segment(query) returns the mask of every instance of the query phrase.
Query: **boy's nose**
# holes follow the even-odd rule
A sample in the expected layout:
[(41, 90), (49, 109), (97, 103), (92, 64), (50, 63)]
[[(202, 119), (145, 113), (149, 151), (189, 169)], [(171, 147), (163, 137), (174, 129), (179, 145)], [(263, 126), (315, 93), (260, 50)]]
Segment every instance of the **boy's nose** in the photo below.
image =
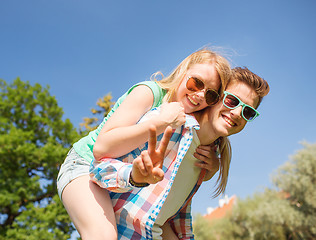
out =
[(231, 112), (232, 114), (241, 118), (242, 116), (242, 106), (240, 106), (234, 109), (231, 109)]

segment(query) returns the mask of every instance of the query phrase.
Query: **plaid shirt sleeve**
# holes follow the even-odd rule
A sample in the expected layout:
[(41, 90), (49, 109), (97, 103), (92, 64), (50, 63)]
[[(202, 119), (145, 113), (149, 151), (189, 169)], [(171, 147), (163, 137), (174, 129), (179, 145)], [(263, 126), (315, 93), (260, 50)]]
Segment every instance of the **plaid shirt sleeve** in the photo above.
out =
[[(113, 192), (120, 193), (128, 192), (138, 188), (133, 186), (129, 183), (130, 173), (132, 169), (132, 162), (135, 158), (141, 154), (141, 151), (148, 149), (148, 145), (149, 144), (145, 143), (127, 154), (117, 159), (108, 158), (104, 158), (99, 161), (93, 160), (90, 165), (90, 179), (101, 187)], [(140, 122), (145, 121), (154, 116), (159, 114), (159, 108), (154, 108), (143, 116)]]
[(192, 225), (191, 204), (191, 200), (173, 219), (169, 220), (169, 223), (174, 232), (175, 232), (179, 239), (184, 240), (194, 240), (193, 230)]
[(127, 192), (136, 188), (129, 183), (130, 173), (132, 169), (132, 164), (123, 162), (119, 160), (108, 158), (104, 158), (100, 161), (92, 160), (90, 167), (90, 176), (91, 180), (97, 184), (102, 188), (105, 188), (110, 191), (120, 193)]

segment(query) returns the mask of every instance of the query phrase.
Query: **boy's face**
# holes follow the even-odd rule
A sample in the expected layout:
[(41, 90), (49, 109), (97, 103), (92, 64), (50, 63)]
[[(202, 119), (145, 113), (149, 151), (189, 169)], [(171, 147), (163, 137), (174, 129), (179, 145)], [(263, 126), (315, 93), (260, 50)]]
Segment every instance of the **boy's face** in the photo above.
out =
[[(245, 126), (247, 122), (242, 116), (242, 105), (234, 109), (229, 109), (223, 105), (223, 100), (221, 99), (220, 101), (209, 109), (209, 121), (211, 129), (213, 129), (214, 133), (220, 136), (228, 136), (240, 132)], [(241, 82), (234, 82), (229, 84), (225, 91), (233, 94), (239, 98), (243, 102), (255, 108), (258, 104), (259, 99), (255, 91), (250, 87), (246, 84)]]

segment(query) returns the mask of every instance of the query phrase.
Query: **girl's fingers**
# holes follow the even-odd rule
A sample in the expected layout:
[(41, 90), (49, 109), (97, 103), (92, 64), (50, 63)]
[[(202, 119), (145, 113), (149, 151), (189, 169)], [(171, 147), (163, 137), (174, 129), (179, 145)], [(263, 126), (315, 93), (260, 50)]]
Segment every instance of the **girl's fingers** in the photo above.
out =
[(165, 152), (166, 150), (169, 142), (172, 135), (172, 129), (169, 125), (165, 130), (162, 138), (158, 148), (158, 152), (163, 155), (164, 158)]
[(154, 168), (156, 169), (153, 169), (152, 175), (155, 182), (156, 183), (163, 180), (164, 176), (164, 174), (163, 170), (159, 168)]
[(149, 157), (149, 153), (147, 151), (143, 151), (141, 154), (142, 158), (142, 162), (143, 162), (146, 173), (146, 177), (148, 174), (149, 173), (151, 173), (153, 168), (153, 164), (151, 158)]
[(152, 124), (149, 128), (149, 135), (148, 148), (148, 152), (150, 155), (156, 151), (157, 138), (156, 133), (156, 127), (153, 125)]
[(148, 175), (148, 173), (142, 160), (141, 156), (140, 156), (134, 160), (133, 164), (141, 174), (141, 175), (146, 176)]

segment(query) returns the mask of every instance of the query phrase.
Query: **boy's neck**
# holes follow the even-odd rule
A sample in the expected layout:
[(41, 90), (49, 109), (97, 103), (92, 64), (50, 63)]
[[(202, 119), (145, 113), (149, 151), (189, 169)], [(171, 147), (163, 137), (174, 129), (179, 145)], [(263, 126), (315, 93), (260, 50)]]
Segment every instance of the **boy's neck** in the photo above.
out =
[(202, 145), (208, 145), (214, 142), (219, 136), (216, 135), (210, 125), (208, 116), (207, 111), (203, 110), (205, 111), (194, 112), (193, 114), (200, 126), (200, 130), (197, 130), (197, 134), (199, 138), (201, 146)]

